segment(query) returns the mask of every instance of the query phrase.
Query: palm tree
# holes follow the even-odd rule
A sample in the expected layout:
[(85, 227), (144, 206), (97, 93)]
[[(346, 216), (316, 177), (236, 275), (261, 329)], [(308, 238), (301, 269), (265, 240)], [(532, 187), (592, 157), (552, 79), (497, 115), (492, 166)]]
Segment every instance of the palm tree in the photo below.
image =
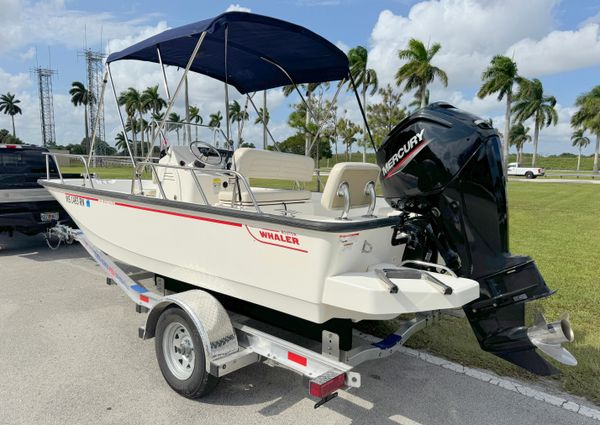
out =
[(16, 137), (14, 118), (15, 114), (22, 114), (22, 110), (17, 104), (21, 102), (19, 99), (15, 99), (15, 95), (9, 92), (0, 96), (0, 111), (11, 116), (12, 124), (12, 129), (13, 137), (17, 138)]
[(209, 115), (209, 122), (208, 126), (211, 127), (220, 128), (223, 117), (220, 111), (216, 111), (218, 112)]
[[(506, 100), (504, 134), (507, 135), (512, 131), (510, 122), (511, 116), (511, 107), (513, 99), (513, 87), (515, 83), (519, 83), (522, 79), (517, 72), (517, 66), (515, 62), (507, 56), (497, 55), (492, 58), (489, 66), (482, 74), (482, 79), (483, 83), (477, 95), (481, 99), (492, 94), (498, 94), (498, 100), (501, 101), (505, 96)], [(503, 140), (503, 153), (505, 165), (508, 157), (508, 151), (509, 141)]]
[(534, 119), (534, 134), (533, 138), (534, 150), (532, 160), (532, 167), (534, 167), (537, 155), (539, 134), (543, 126), (557, 125), (558, 119), (558, 115), (555, 108), (557, 102), (555, 97), (544, 93), (541, 81), (537, 79), (529, 80), (522, 78), (519, 85), (519, 90), (515, 97), (515, 102), (512, 111), (517, 121), (521, 123), (530, 118)]
[(249, 115), (245, 107), (243, 110), (241, 106), (235, 99), (229, 106), (229, 117), (232, 124), (235, 122), (237, 123), (238, 147), (240, 147), (242, 140), (243, 122), (249, 120)]
[[(530, 129), (529, 127), (525, 127), (522, 123), (517, 123), (511, 127), (509, 134), (509, 146), (515, 146), (517, 150), (517, 162), (520, 163), (521, 161), (523, 148), (524, 144), (531, 141), (532, 137), (528, 134)], [(508, 154), (504, 157), (507, 158)], [(493, 124), (490, 125), (493, 126)]]
[(350, 120), (345, 118), (340, 118), (336, 124), (336, 128), (337, 132), (346, 148), (346, 154), (347, 160), (351, 160), (350, 153), (351, 145), (357, 141), (356, 135), (362, 133), (362, 128)]
[[(148, 87), (141, 93), (141, 101), (143, 105), (143, 109), (146, 111), (151, 111), (152, 115), (157, 114), (164, 108), (167, 106), (167, 102), (160, 96), (158, 89), (158, 85), (154, 86)], [(154, 133), (154, 122), (153, 124), (152, 130)]]
[(262, 124), (263, 122), (263, 114), (265, 117), (265, 124), (268, 124), (270, 119), (270, 114), (268, 110), (265, 111), (265, 113), (263, 113), (263, 107), (259, 108), (259, 112), (257, 117), (254, 122), (254, 124)]
[(578, 151), (577, 171), (581, 170), (580, 169), (580, 165), (582, 149), (590, 145), (590, 139), (584, 135), (585, 130), (581, 128), (574, 131), (571, 137), (572, 146), (577, 147), (579, 152)]
[(171, 112), (168, 117), (168, 121), (169, 123), (167, 128), (169, 132), (170, 131), (175, 130), (177, 136), (178, 146), (180, 142), (179, 133), (179, 132), (182, 126), (183, 121), (179, 114), (175, 113), (176, 112)]
[(596, 137), (593, 171), (597, 176), (598, 172), (598, 159), (600, 148), (600, 85), (594, 87), (592, 90), (579, 96), (576, 100), (576, 105), (580, 108), (573, 116), (571, 119), (571, 125), (574, 127), (578, 127), (590, 130)]
[[(378, 86), (378, 80), (376, 71), (373, 69), (367, 68), (368, 56), (368, 52), (366, 48), (362, 46), (358, 46), (349, 50), (348, 54), (350, 73), (358, 89), (360, 88), (362, 99), (363, 107), (366, 112), (367, 108), (366, 94), (370, 87), (370, 94), (371, 97), (377, 92)], [(365, 139), (363, 141), (363, 162), (366, 162), (367, 134), (366, 128), (364, 128)]]
[[(422, 103), (421, 96), (418, 92), (416, 92), (414, 98), (408, 105), (408, 106), (413, 112), (420, 108)], [(427, 104), (431, 103), (429, 102), (430, 96), (430, 92), (428, 88), (425, 93), (425, 103)]]
[(83, 83), (77, 81), (73, 82), (69, 93), (71, 96), (71, 101), (74, 106), (84, 105), (84, 111), (85, 137), (87, 142), (89, 143), (88, 107), (91, 104), (95, 102), (94, 94), (86, 88)]
[(140, 102), (140, 96), (139, 92), (135, 89), (130, 87), (130, 88), (120, 94), (118, 98), (118, 104), (124, 107), (128, 117), (128, 122), (132, 131), (132, 139), (134, 155), (137, 155), (137, 141), (136, 137), (137, 125), (131, 125), (135, 120), (134, 118), (136, 113), (138, 110), (138, 105)]
[[(308, 130), (310, 123), (311, 116), (309, 108), (307, 106), (305, 113), (305, 155), (310, 156), (309, 148), (311, 140), (310, 139), (310, 133)], [(309, 105), (311, 100), (312, 93), (322, 84), (320, 83), (307, 83), (298, 87), (305, 89), (306, 97), (306, 104)], [(283, 92), (284, 96), (288, 97), (291, 93), (295, 91), (295, 85), (288, 85), (283, 87)]]
[(446, 88), (448, 84), (448, 78), (446, 73), (441, 69), (431, 64), (433, 58), (441, 48), (440, 43), (434, 43), (430, 48), (426, 48), (424, 44), (419, 40), (413, 38), (409, 42), (408, 49), (398, 51), (398, 57), (402, 60), (408, 60), (396, 73), (396, 83), (399, 87), (403, 82), (405, 85), (404, 92), (416, 89), (421, 98), (421, 107), (426, 107), (426, 102), (427, 86), (437, 78), (441, 80)]
[[(259, 107), (258, 115), (254, 122), (255, 125), (262, 124), (263, 126), (263, 149), (266, 149), (267, 147), (266, 131), (266, 127), (268, 124), (270, 120), (270, 114), (268, 109), (261, 107), (260, 109)], [(264, 124), (263, 121), (263, 116), (264, 118)]]
[[(189, 113), (188, 113), (190, 121), (200, 125), (203, 123), (203, 119), (201, 115), (200, 116), (200, 111), (198, 107), (196, 106), (190, 106), (189, 109)], [(195, 126), (195, 140), (198, 140), (198, 125)]]
[(127, 144), (132, 142), (129, 140), (125, 141), (126, 140), (124, 135), (122, 131), (116, 134), (115, 141), (116, 141), (115, 146), (116, 148), (123, 152), (128, 152), (128, 149)]

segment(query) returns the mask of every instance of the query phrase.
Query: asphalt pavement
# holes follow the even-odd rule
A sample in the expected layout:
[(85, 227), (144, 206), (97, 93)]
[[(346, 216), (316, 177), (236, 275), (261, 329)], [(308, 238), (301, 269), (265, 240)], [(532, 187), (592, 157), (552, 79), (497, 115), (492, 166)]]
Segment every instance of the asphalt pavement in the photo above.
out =
[(403, 354), (361, 365), (357, 370), (362, 374), (362, 388), (346, 392), (316, 410), (302, 378), (287, 370), (262, 364), (253, 365), (224, 377), (214, 393), (199, 401), (186, 400), (171, 390), (161, 376), (154, 356), (154, 340), (142, 341), (137, 336), (137, 327), (143, 324), (144, 316), (136, 313), (133, 305), (116, 286), (106, 286), (104, 275), (81, 247), (76, 245), (50, 251), (40, 237), (27, 238), (18, 236), (11, 239), (0, 235), (0, 424), (268, 424), (272, 423), (341, 424), (496, 424), (597, 425), (597, 421), (440, 367)]

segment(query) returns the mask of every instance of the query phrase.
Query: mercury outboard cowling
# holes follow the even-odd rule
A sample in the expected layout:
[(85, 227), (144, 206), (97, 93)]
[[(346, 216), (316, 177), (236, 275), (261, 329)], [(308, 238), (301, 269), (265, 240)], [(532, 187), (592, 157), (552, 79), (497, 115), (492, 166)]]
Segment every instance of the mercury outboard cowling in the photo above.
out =
[[(395, 230), (392, 244), (405, 244), (404, 259), (414, 259), (435, 262), (439, 253), (444, 262), (460, 276), (477, 280), (480, 285), (480, 297), (463, 308), (482, 349), (537, 374), (545, 376), (557, 371), (536, 352), (536, 347), (543, 349), (539, 340), (530, 337), (524, 321), (525, 303), (552, 294), (531, 257), (512, 255), (509, 250), (506, 178), (503, 169), (500, 137), (488, 122), (445, 103), (436, 103), (418, 111), (405, 119), (392, 130), (377, 153), (377, 161), (382, 170), (381, 181), (384, 196), (392, 207), (409, 213)], [(563, 329), (565, 334), (561, 342), (573, 340), (568, 320), (564, 319), (560, 324), (547, 325), (548, 330)], [(561, 354), (552, 357), (572, 365), (575, 359), (559, 345), (547, 351)]]

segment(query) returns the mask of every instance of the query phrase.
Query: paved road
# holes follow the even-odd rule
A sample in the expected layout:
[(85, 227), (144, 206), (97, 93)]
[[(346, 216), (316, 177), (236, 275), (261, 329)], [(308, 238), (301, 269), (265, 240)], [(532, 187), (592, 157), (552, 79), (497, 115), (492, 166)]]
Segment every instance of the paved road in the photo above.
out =
[(340, 397), (315, 410), (301, 378), (286, 370), (258, 364), (234, 373), (222, 380), (216, 392), (201, 401), (190, 401), (178, 396), (165, 383), (155, 362), (153, 342), (137, 339), (137, 329), (144, 317), (136, 314), (132, 303), (115, 287), (105, 286), (103, 275), (78, 245), (52, 252), (48, 250), (40, 238), (19, 238), (0, 240), (0, 424), (163, 424), (172, 423), (267, 424), (271, 423), (384, 424), (526, 424), (597, 425), (598, 422), (402, 354), (377, 362), (362, 365), (363, 387), (351, 393), (342, 393)]

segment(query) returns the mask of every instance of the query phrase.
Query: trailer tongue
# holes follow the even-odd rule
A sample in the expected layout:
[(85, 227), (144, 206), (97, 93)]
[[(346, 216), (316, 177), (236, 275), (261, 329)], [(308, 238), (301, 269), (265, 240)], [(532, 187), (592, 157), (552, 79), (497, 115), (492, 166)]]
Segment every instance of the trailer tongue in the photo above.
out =
[(537, 374), (546, 375), (553, 374), (557, 370), (536, 352), (536, 347), (556, 360), (573, 365), (577, 361), (559, 344), (573, 341), (573, 334), (567, 317), (558, 322), (549, 325), (541, 318), (532, 329), (525, 326), (525, 303), (552, 295), (531, 257), (514, 255), (509, 252), (506, 178), (503, 170), (500, 139), (496, 131), (485, 121), (445, 103), (436, 103), (417, 112), (400, 123), (389, 135), (377, 153), (377, 160), (382, 169), (381, 183), (385, 198), (393, 208), (414, 213), (396, 228), (395, 238), (408, 243), (402, 260), (422, 260), (436, 262), (438, 252), (446, 264), (459, 276), (474, 279), (480, 283), (480, 298), (463, 306), (464, 310), (482, 349)]

